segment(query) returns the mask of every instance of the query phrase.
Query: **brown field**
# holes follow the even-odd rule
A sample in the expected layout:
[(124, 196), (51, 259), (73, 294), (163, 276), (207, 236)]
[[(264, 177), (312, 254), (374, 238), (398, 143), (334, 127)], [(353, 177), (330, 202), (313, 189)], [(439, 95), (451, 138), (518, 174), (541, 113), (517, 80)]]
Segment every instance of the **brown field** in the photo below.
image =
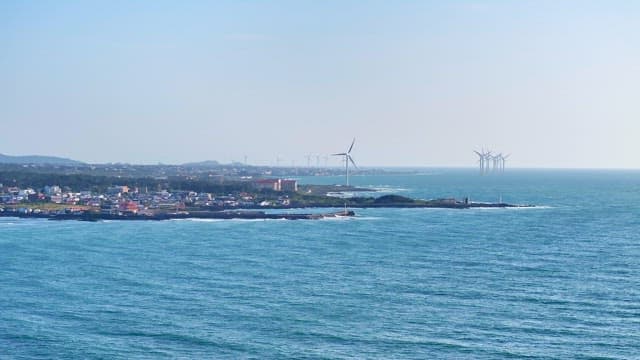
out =
[(24, 204), (5, 205), (2, 207), (9, 208), (24, 208), (39, 209), (49, 211), (63, 210), (64, 209), (71, 208), (79, 210), (90, 210), (95, 208), (89, 206), (83, 205), (55, 204), (57, 203), (26, 203)]

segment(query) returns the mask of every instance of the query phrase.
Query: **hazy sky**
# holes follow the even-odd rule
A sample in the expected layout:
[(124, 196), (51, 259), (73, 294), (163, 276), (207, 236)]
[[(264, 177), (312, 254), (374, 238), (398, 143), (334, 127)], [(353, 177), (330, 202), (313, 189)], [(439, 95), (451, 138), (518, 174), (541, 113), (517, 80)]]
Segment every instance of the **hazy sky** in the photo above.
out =
[(640, 1), (242, 1), (4, 1), (0, 2), (0, 153), (57, 155), (89, 162), (175, 163), (213, 159), (225, 162), (247, 158), (250, 163), (273, 164), (279, 155), (285, 164), (307, 164), (304, 155), (345, 151), (355, 135), (354, 159), (362, 165), (476, 166), (472, 149), (487, 148), (512, 154), (511, 167), (607, 167), (640, 168)]

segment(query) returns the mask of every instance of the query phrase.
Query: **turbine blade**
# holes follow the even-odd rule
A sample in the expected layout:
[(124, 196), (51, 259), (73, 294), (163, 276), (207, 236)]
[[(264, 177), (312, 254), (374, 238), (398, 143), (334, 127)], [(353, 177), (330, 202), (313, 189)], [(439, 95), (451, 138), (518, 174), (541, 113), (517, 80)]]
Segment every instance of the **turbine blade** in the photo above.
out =
[(350, 146), (348, 152), (347, 150), (347, 154), (350, 153), (354, 145), (355, 141), (355, 137), (354, 137), (351, 145)]
[(356, 169), (360, 169), (358, 167), (351, 156), (349, 155), (347, 155), (348, 160), (349, 160)]
[(338, 153), (334, 154), (330, 154), (333, 156), (345, 156), (349, 154), (346, 153)]

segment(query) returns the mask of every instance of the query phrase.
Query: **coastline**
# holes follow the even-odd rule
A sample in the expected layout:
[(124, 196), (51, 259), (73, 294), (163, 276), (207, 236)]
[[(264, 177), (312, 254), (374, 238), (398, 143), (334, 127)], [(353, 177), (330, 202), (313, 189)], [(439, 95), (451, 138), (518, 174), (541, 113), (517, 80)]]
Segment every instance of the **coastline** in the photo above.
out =
[[(318, 209), (322, 208), (326, 209), (326, 206), (315, 206), (311, 205), (302, 207), (276, 207), (256, 209), (196, 210), (172, 212), (161, 211), (152, 213), (103, 213), (95, 211), (71, 211), (67, 212), (59, 211), (54, 212), (32, 211), (16, 208), (5, 208), (0, 211), (0, 217), (35, 218), (54, 220), (100, 221), (105, 220), (151, 221), (157, 221), (179, 219), (265, 219), (308, 220), (315, 220), (327, 218), (346, 217), (353, 217), (357, 214), (352, 210), (347, 209), (333, 212), (311, 213), (302, 212), (296, 213), (288, 213), (266, 212), (261, 210)], [(349, 204), (347, 208), (386, 208), (390, 209), (405, 208), (429, 208), (452, 209), (490, 208), (525, 208), (536, 207), (532, 205), (521, 205), (502, 203), (443, 202), (438, 200), (433, 202), (396, 204)]]

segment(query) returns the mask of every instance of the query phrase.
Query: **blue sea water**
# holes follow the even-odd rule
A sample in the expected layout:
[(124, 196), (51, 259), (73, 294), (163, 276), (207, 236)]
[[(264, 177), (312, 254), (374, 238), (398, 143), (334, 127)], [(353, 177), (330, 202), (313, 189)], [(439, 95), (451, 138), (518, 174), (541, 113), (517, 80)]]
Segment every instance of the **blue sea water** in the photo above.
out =
[[(426, 169), (418, 175), (354, 176), (352, 182), (388, 193), (425, 198), (469, 196), (472, 201), (498, 201), (540, 205), (525, 209), (357, 209), (357, 218), (313, 221), (243, 221), (85, 222), (0, 218), (0, 359), (50, 358), (117, 359), (195, 358), (480, 359), (524, 358), (537, 359), (640, 359), (640, 171), (512, 170), (501, 176), (478, 176), (474, 170)], [(340, 183), (342, 178), (302, 178), (306, 182)]]

